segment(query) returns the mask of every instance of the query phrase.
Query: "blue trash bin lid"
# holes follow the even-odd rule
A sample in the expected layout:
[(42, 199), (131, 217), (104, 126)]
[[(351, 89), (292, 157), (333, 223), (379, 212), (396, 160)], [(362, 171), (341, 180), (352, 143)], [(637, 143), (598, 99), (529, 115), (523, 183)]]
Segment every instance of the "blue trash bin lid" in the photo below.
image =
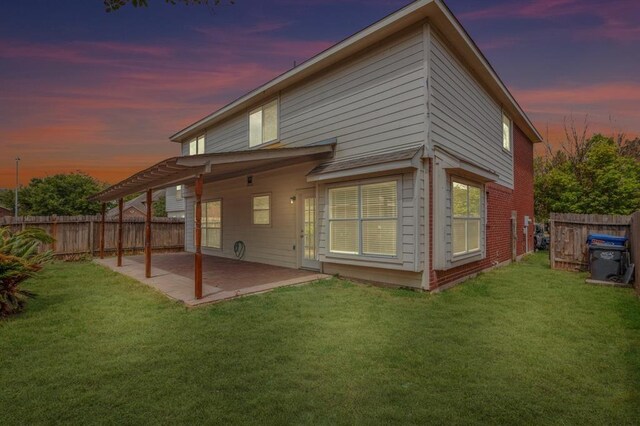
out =
[(629, 238), (616, 236), (605, 234), (589, 234), (587, 240), (587, 244), (609, 245), (620, 246), (624, 246)]

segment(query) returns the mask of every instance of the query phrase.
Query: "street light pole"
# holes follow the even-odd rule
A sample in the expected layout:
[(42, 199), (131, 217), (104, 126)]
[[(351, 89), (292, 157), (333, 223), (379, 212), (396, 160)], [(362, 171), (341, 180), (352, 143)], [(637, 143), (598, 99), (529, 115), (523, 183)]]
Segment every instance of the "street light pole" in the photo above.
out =
[(16, 157), (15, 159), (16, 163), (16, 178), (15, 199), (15, 209), (14, 213), (16, 220), (18, 217), (18, 205), (19, 199), (18, 195), (19, 187), (19, 165), (20, 157)]

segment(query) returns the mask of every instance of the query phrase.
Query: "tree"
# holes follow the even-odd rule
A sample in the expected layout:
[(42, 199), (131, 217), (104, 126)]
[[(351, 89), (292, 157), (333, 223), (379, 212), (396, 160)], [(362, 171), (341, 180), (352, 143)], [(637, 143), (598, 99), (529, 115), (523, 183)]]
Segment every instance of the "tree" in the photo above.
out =
[(89, 201), (88, 197), (104, 189), (107, 185), (82, 172), (66, 174), (58, 174), (41, 178), (33, 178), (26, 187), (21, 188), (19, 192), (19, 215), (43, 216), (54, 215), (93, 215), (100, 212), (101, 206), (99, 202)]
[(15, 190), (9, 189), (4, 189), (0, 190), (0, 206), (4, 207), (8, 209), (13, 210), (14, 205), (15, 201), (14, 199), (15, 195)]
[(558, 151), (549, 150), (549, 156), (535, 158), (534, 171), (535, 212), (538, 219), (547, 219), (551, 212), (569, 213), (628, 214), (640, 209), (640, 166), (637, 155), (637, 140), (620, 143), (611, 138), (597, 133), (590, 138), (584, 137), (585, 133), (576, 131), (572, 121), (571, 125), (572, 129), (566, 132), (569, 141)]
[(631, 140), (626, 140), (624, 143), (620, 145), (620, 153), (621, 155), (635, 159), (636, 161), (640, 161), (640, 137), (636, 137), (635, 139)]
[(153, 209), (153, 216), (156, 217), (167, 217), (166, 208), (166, 198), (165, 196), (161, 196), (154, 202), (152, 207)]
[[(134, 7), (148, 7), (149, 0), (103, 0), (104, 7), (106, 12), (116, 11), (125, 5), (130, 4)], [(164, 0), (165, 3), (172, 5), (180, 4), (189, 5), (203, 5), (212, 7), (217, 6), (222, 3), (222, 0)], [(234, 4), (235, 0), (228, 0), (229, 4)]]

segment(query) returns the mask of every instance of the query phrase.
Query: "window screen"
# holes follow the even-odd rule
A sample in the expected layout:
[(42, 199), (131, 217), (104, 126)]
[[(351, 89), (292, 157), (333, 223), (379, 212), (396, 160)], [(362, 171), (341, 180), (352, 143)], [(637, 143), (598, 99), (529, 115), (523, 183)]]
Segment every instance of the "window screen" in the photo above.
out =
[(452, 248), (454, 256), (475, 252), (480, 250), (481, 224), (481, 191), (480, 187), (475, 186), (455, 181), (452, 181)]

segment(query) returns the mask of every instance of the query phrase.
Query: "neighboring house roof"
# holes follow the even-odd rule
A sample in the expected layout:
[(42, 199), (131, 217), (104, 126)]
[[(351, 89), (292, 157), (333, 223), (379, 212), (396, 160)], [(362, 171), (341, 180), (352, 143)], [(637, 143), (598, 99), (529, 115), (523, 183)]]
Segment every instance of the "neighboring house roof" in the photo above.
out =
[[(131, 209), (135, 209), (143, 215), (146, 215), (146, 194), (142, 193), (136, 197), (124, 203), (123, 208), (123, 212), (126, 212)], [(165, 195), (165, 190), (158, 190), (153, 193), (152, 197), (152, 201), (157, 201)], [(119, 215), (119, 210), (117, 206), (108, 211), (106, 214), (109, 217), (113, 217)]]
[(8, 216), (13, 214), (13, 212), (11, 209), (0, 206), (0, 217)]
[(408, 26), (427, 19), (438, 29), (453, 46), (460, 57), (484, 86), (501, 104), (521, 130), (534, 142), (542, 141), (542, 137), (472, 39), (442, 0), (418, 0), (340, 42), (290, 70), (200, 120), (181, 130), (170, 137), (170, 141), (181, 142), (210, 126), (242, 111), (254, 104), (275, 95), (280, 91), (334, 64), (347, 58), (357, 52), (383, 40), (392, 34)]

